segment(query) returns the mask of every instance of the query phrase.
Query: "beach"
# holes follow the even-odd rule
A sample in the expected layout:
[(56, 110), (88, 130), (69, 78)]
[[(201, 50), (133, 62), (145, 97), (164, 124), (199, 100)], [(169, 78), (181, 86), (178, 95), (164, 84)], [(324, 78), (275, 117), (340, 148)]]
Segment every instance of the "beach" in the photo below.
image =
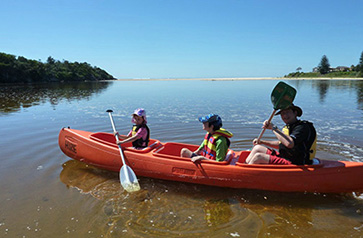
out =
[(294, 78), (274, 77), (238, 77), (236, 78), (142, 78), (122, 79), (117, 79), (117, 81), (163, 81), (184, 80), (189, 80), (194, 81), (198, 80), (203, 81), (233, 81), (254, 80), (363, 80), (363, 78)]

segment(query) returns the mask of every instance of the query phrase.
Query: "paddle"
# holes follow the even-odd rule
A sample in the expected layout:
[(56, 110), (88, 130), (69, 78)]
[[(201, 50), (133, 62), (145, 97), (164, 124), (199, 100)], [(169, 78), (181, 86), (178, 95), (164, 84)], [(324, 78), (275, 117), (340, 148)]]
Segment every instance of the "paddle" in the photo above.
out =
[[(123, 164), (120, 170), (119, 176), (122, 187), (128, 192), (140, 191), (140, 186), (139, 184), (136, 176), (132, 169), (127, 165), (126, 164), (121, 146), (119, 144), (118, 146), (119, 150)], [(108, 112), (114, 133), (116, 133), (117, 132), (115, 126), (112, 115), (113, 110), (109, 110), (105, 111)], [(116, 141), (118, 141), (118, 134), (115, 134)]]
[[(281, 81), (276, 85), (271, 94), (271, 100), (274, 109), (271, 115), (268, 120), (268, 123), (270, 123), (277, 110), (282, 109), (288, 108), (292, 103), (295, 97), (296, 93), (296, 89), (285, 83)], [(261, 138), (264, 133), (266, 129), (264, 128), (257, 139), (258, 144), (259, 143)]]

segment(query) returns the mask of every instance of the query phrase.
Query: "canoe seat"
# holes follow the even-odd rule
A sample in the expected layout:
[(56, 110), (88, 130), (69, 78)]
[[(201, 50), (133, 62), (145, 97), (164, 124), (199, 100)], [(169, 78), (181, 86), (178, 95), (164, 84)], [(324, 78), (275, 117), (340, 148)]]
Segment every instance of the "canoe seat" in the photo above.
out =
[(250, 153), (250, 151), (241, 151), (239, 156), (237, 152), (237, 157), (239, 157), (238, 161), (235, 164), (238, 166), (250, 168), (266, 168), (281, 169), (296, 168), (300, 167), (301, 168), (319, 168), (323, 166), (319, 159), (315, 158), (313, 160), (313, 164), (311, 165), (296, 165), (292, 164), (290, 165), (286, 165), (266, 164), (247, 164), (245, 163), (246, 159)]
[(244, 164), (247, 158), (250, 153), (250, 151), (241, 151), (239, 155), (239, 158), (237, 163), (239, 163)]
[[(186, 148), (192, 151), (194, 151), (200, 146), (194, 145), (181, 143), (173, 142), (168, 142), (162, 145), (162, 147), (158, 149), (154, 152), (153, 153), (154, 156), (162, 157), (172, 159), (190, 161), (190, 158), (181, 157), (180, 154), (180, 150), (181, 152), (182, 148)], [(229, 164), (229, 162), (233, 159), (235, 155), (234, 151), (230, 150), (228, 150), (225, 160), (220, 162), (216, 161), (204, 160), (200, 161), (203, 163), (211, 163), (215, 164), (224, 165)]]
[[(134, 151), (141, 153), (145, 153), (149, 152), (154, 149), (158, 147), (160, 145), (160, 141), (156, 140), (150, 139), (149, 144), (150, 145), (146, 147), (141, 149), (134, 149), (136, 148), (129, 146), (131, 147), (126, 147), (124, 148), (125, 150)], [(128, 144), (130, 143), (126, 143), (126, 145)]]
[(230, 150), (229, 149), (227, 153), (224, 161), (230, 162), (229, 161), (233, 160), (233, 159), (235, 155), (234, 151)]
[[(114, 147), (117, 147), (116, 140), (114, 135), (110, 133), (98, 132), (99, 133), (94, 133), (90, 135), (90, 139), (94, 140), (101, 143)], [(160, 145), (160, 141), (159, 140), (151, 139), (149, 141), (149, 146), (142, 149), (136, 149), (132, 147), (132, 143), (131, 142), (123, 144), (122, 143), (122, 148), (125, 150), (133, 151), (141, 153), (146, 153), (152, 150)]]

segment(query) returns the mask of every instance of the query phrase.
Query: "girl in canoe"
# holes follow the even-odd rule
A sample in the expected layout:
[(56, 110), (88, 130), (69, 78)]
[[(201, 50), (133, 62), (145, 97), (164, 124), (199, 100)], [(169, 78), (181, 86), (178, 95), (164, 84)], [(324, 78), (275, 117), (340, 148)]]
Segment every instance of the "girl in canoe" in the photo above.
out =
[[(147, 125), (146, 112), (143, 108), (138, 108), (140, 109), (136, 109), (132, 115), (132, 121), (134, 124), (132, 128), (126, 137), (121, 141), (118, 140), (116, 143), (119, 145), (125, 143), (132, 142), (133, 147), (136, 149), (142, 149), (148, 146), (150, 134), (150, 131)], [(114, 133), (118, 135), (118, 132)]]
[(199, 148), (193, 152), (186, 148), (181, 149), (181, 157), (185, 157), (190, 158), (194, 162), (201, 160), (207, 160), (224, 161), (230, 144), (230, 139), (233, 135), (232, 133), (222, 128), (222, 119), (218, 115), (214, 114), (210, 114), (204, 117), (199, 117), (198, 120), (203, 123), (203, 130), (206, 130), (207, 132), (203, 141)]

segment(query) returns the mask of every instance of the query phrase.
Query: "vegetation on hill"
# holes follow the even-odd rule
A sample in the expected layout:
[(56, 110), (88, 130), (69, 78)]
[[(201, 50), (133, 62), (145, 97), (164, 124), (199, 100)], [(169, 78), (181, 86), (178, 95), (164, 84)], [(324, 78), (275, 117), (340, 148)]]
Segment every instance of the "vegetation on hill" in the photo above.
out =
[(342, 66), (334, 68), (331, 68), (329, 62), (328, 58), (324, 55), (321, 60), (319, 64), (316, 68), (313, 69), (313, 72), (300, 72), (301, 68), (302, 67), (298, 67), (295, 72), (289, 73), (289, 74), (284, 76), (284, 77), (289, 78), (317, 78), (321, 77), (326, 78), (359, 78), (363, 77), (363, 53), (362, 51), (361, 56), (359, 62), (357, 65), (353, 65), (350, 67), (344, 67)]
[(86, 81), (110, 80), (115, 78), (106, 72), (106, 71), (97, 67), (92, 67), (89, 63), (70, 62), (66, 60), (62, 62), (56, 60), (49, 56), (46, 63), (42, 63), (41, 61), (31, 60), (21, 56), (17, 57), (16, 56), (0, 52), (0, 83), (25, 83), (48, 82), (55, 82)]

